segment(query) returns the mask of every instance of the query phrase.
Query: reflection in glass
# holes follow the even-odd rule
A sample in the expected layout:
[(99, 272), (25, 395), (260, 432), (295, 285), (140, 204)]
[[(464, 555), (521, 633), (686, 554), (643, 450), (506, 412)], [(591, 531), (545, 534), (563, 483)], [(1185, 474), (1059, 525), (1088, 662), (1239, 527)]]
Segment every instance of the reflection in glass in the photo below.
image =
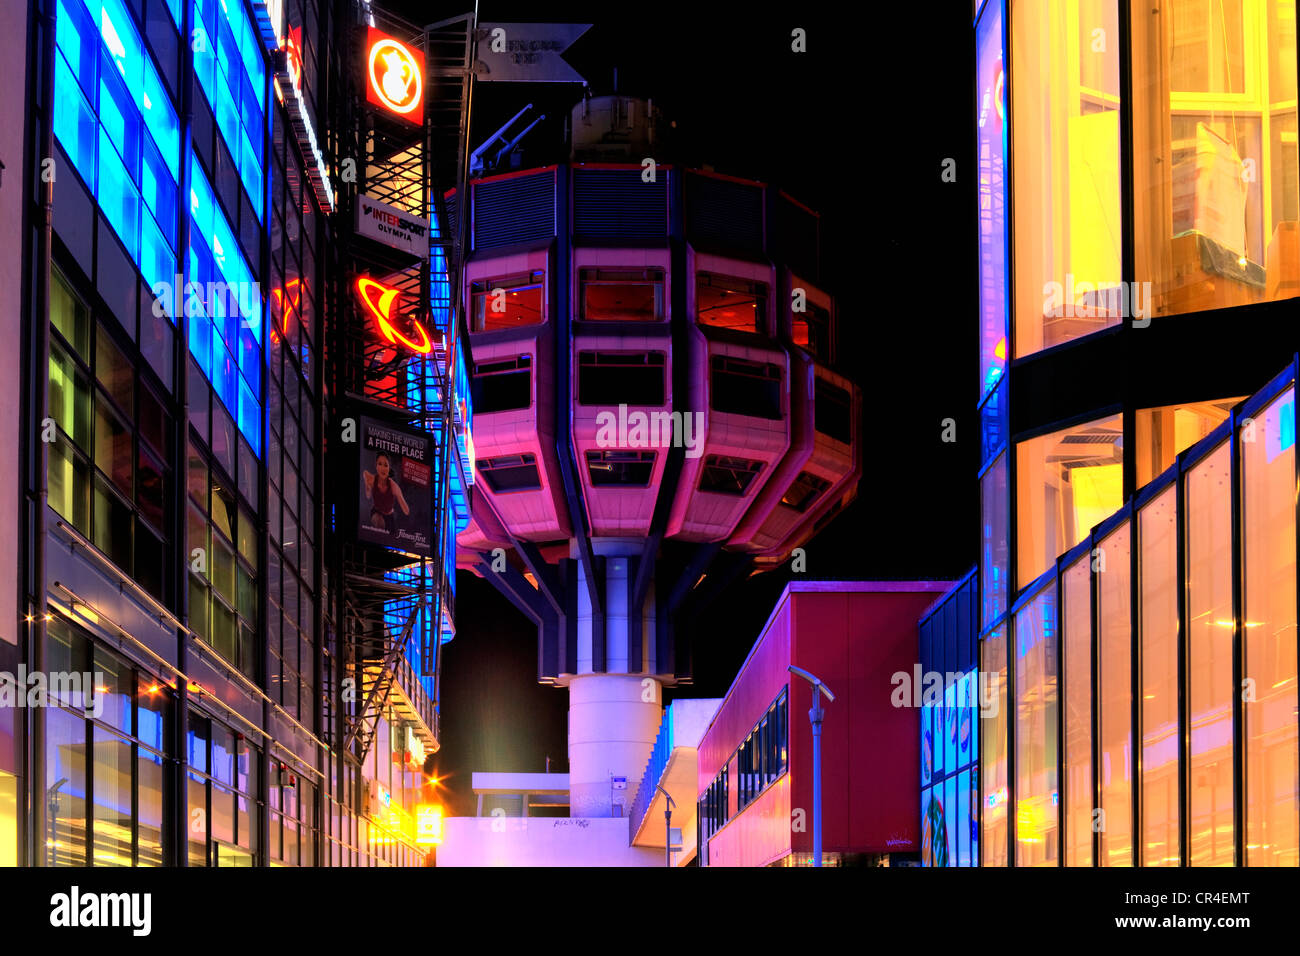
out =
[(1136, 413), (1136, 436), (1137, 484), (1140, 489), (1161, 474), (1174, 463), (1177, 455), (1209, 434), (1229, 416), (1232, 408), (1241, 398), (1154, 408), (1138, 409)]
[(46, 727), (46, 777), (44, 793), (46, 803), (45, 866), (86, 866), (86, 723), (82, 718), (57, 708), (50, 708), (45, 711)]
[(1098, 573), (1098, 649), (1099, 755), (1101, 848), (1099, 866), (1133, 866), (1131, 788), (1132, 784), (1131, 655), (1132, 629), (1130, 615), (1130, 534), (1128, 525), (1124, 524), (1102, 541), (1092, 559)]
[(981, 689), (981, 701), (996, 695), (996, 710), (982, 710), (981, 723), (981, 765), (984, 769), (982, 828), (982, 866), (1008, 866), (1007, 804), (1009, 795), (1007, 773), (1007, 683), (1006, 644), (1003, 629), (998, 629), (984, 639), (981, 649), (981, 673), (988, 687)]
[(1296, 15), (1293, 3), (1258, 0), (1154, 0), (1133, 6), (1134, 162), (1136, 278), (1150, 283), (1154, 317), (1293, 297), (1300, 293), (1300, 203), (1297, 196), (1296, 111)]
[(1234, 860), (1233, 767), (1233, 618), (1232, 607), (1231, 452), (1226, 441), (1188, 472), (1186, 480), (1187, 581), (1189, 758), (1188, 779), (1190, 826), (1189, 864), (1195, 866), (1231, 866)]
[(1090, 529), (1122, 506), (1123, 437), (1121, 416), (1117, 415), (1023, 441), (1017, 444), (1017, 544), (1018, 586), (1024, 587), (1049, 568), (1058, 556), (1085, 538)]
[(1056, 672), (1057, 666), (1056, 587), (1052, 584), (1039, 591), (1015, 616), (1016, 760), (1016, 865), (1021, 866), (1058, 866), (1057, 724), (1058, 716)]
[(1091, 581), (1089, 557), (1083, 557), (1073, 563), (1063, 574), (1063, 646), (1065, 782), (1065, 865), (1070, 866), (1092, 866), (1092, 820), (1094, 801), (1092, 774), (1092, 666)]
[(96, 726), (94, 730), (94, 796), (93, 811), (94, 853), (93, 866), (132, 866), (132, 757), (130, 744), (111, 731)]
[(1009, 494), (1007, 486), (1007, 456), (1004, 452), (980, 479), (981, 509), (981, 538), (980, 577), (982, 597), (982, 627), (991, 624), (1006, 608), (1009, 572), (1008, 527)]
[(1244, 675), (1254, 695), (1243, 694), (1245, 730), (1245, 824), (1246, 864), (1250, 866), (1295, 866), (1300, 860), (1296, 819), (1300, 816), (1300, 771), (1297, 760), (1297, 684), (1295, 476), (1295, 393), (1292, 387), (1276, 399), (1241, 429), (1243, 521), (1243, 609)]
[(1142, 702), (1140, 707), (1142, 748), (1141, 816), (1141, 858), (1143, 866), (1176, 866), (1180, 864), (1179, 755), (1179, 728), (1177, 667), (1179, 630), (1177, 590), (1177, 537), (1176, 488), (1171, 486), (1146, 505), (1139, 514), (1139, 568)]
[(1125, 306), (1121, 269), (1119, 30), (1117, 0), (1040, 0), (1012, 5), (1010, 29), (1015, 200), (1014, 204), (1015, 354), (1017, 358), (1120, 323)]

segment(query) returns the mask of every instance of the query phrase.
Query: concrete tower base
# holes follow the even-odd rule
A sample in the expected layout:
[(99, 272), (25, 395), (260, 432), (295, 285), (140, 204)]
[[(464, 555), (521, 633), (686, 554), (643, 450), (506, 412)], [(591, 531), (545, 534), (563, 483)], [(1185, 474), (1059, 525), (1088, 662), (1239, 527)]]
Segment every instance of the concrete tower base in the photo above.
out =
[[(587, 674), (572, 678), (570, 684), (569, 747), (570, 815), (574, 817), (608, 817), (625, 815), (650, 755), (662, 718), (662, 687), (656, 679), (632, 675)], [(617, 778), (624, 778), (627, 789), (615, 789)]]

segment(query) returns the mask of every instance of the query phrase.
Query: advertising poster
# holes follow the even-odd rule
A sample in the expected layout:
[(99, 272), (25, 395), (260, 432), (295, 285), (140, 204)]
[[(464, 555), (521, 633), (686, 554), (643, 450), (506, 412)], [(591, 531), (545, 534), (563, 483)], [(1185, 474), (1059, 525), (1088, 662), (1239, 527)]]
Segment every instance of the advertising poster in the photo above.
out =
[(432, 442), (427, 434), (393, 427), (362, 416), (359, 420), (360, 437), (358, 540), (426, 556), (431, 554), (432, 527), (431, 504)]

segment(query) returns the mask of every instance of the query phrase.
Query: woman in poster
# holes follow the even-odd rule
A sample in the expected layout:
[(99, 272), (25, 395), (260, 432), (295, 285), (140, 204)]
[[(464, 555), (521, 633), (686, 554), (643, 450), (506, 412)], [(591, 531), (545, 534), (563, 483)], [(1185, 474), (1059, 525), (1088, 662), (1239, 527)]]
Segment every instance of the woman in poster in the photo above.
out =
[(404, 515), (409, 515), (410, 509), (398, 485), (391, 477), (391, 465), (389, 457), (386, 453), (380, 452), (376, 455), (374, 472), (363, 471), (367, 499), (371, 500), (370, 524), (373, 528), (391, 534), (395, 531), (394, 506), (400, 507)]

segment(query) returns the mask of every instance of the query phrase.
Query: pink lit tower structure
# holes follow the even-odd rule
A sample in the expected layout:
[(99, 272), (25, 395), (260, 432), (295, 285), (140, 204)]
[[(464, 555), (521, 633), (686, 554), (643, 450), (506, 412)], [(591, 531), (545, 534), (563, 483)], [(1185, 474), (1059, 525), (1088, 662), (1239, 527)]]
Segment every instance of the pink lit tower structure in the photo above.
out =
[[(640, 780), (660, 725), (663, 688), (691, 682), (690, 650), (683, 621), (730, 580), (783, 562), (853, 499), (861, 471), (860, 390), (836, 369), (834, 302), (819, 280), (819, 215), (771, 185), (669, 163), (657, 113), (650, 102), (616, 95), (586, 99), (571, 111), (569, 162), (537, 168), (481, 171), (469, 184), (469, 245), (462, 274), (470, 326), (475, 475), (470, 524), (457, 536), (459, 563), (491, 582), (539, 627), (538, 679), (569, 689), (569, 776), (571, 816), (603, 817), (623, 814), (617, 779)], [(459, 216), (465, 205), (452, 195), (449, 205)]]

